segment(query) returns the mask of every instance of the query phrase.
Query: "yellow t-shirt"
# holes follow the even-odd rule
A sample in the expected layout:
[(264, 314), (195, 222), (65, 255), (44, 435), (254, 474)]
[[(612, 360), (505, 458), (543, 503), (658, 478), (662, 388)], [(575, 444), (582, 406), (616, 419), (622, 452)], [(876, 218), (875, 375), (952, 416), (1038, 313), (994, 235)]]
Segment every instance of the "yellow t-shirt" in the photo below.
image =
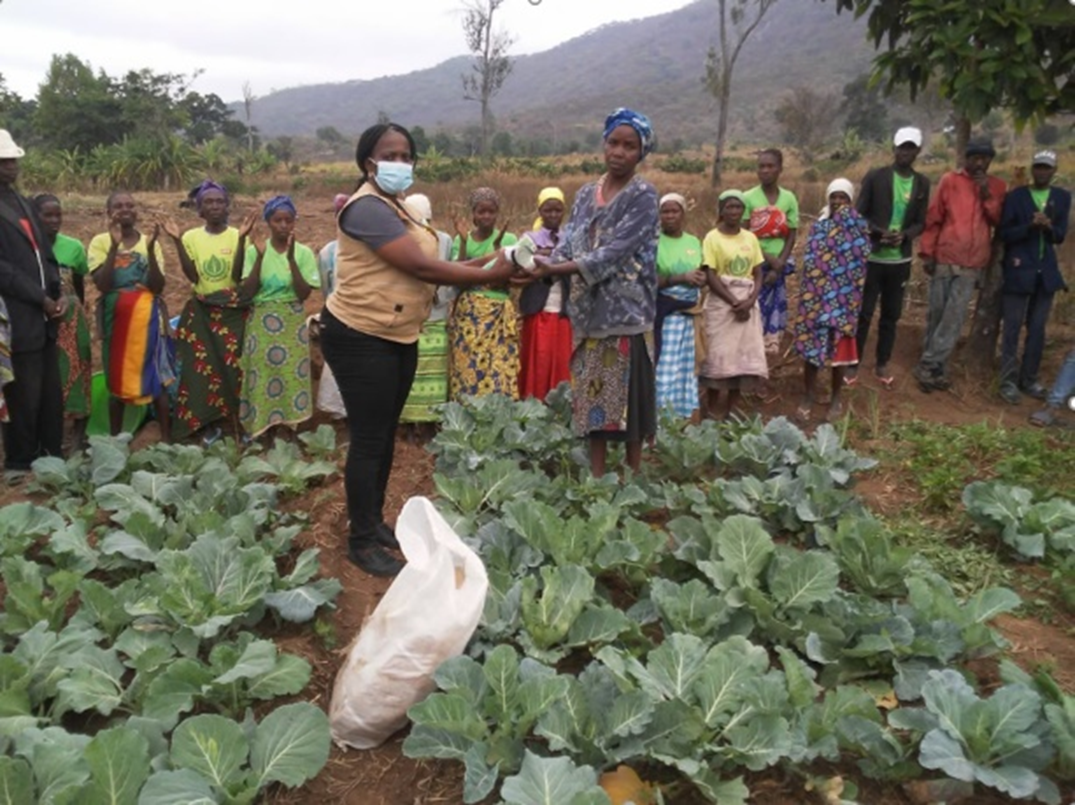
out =
[(703, 257), (705, 266), (714, 271), (718, 276), (734, 278), (751, 278), (755, 267), (764, 262), (764, 257), (757, 237), (747, 229), (741, 229), (737, 236), (726, 235), (714, 228), (707, 234), (703, 243)]
[[(121, 245), (117, 252), (113, 267), (113, 288), (118, 291), (146, 285), (149, 269), (148, 254), (148, 240), (142, 233), (139, 241), (129, 250)], [(91, 272), (96, 271), (106, 260), (111, 247), (111, 235), (107, 231), (91, 238), (87, 254), (88, 267)], [(162, 248), (159, 242), (155, 244), (154, 251), (158, 267), (163, 276), (165, 272), (165, 262)]]
[(223, 233), (211, 234), (203, 226), (187, 231), (182, 237), (182, 244), (195, 266), (199, 280), (193, 287), (194, 293), (203, 296), (219, 291), (235, 288), (236, 284), (232, 278), (232, 268), (239, 241), (239, 231), (233, 227), (228, 227)]

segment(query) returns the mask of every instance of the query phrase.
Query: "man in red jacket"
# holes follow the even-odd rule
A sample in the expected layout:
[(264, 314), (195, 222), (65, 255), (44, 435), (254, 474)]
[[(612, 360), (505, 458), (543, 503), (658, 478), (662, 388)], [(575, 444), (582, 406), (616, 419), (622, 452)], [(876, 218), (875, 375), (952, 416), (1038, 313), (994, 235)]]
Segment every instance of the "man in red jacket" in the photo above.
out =
[(948, 361), (959, 337), (974, 290), (980, 286), (982, 275), (991, 258), (992, 246), (992, 230), (1000, 221), (1006, 186), (1001, 179), (987, 175), (995, 150), (987, 140), (971, 140), (966, 147), (964, 168), (943, 175), (929, 206), (919, 251), (926, 273), (930, 276), (928, 317), (922, 356), (913, 373), (923, 392), (949, 388)]

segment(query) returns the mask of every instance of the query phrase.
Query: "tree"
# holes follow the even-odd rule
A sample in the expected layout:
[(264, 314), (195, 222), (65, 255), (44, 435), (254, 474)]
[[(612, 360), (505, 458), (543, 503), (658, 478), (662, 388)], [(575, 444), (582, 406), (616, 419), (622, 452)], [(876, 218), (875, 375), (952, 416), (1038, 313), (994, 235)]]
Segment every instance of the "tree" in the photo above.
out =
[(286, 170), (290, 170), (292, 161), (294, 157), (294, 138), (290, 136), (280, 136), (266, 146), (268, 151), (277, 159), (284, 164)]
[(712, 167), (711, 182), (714, 187), (720, 183), (729, 115), (732, 80), (735, 65), (745, 43), (777, 0), (717, 0), (719, 13), (719, 47), (711, 47), (707, 54), (704, 84), (718, 104), (716, 150)]
[(513, 63), (507, 52), (514, 40), (510, 34), (501, 30), (494, 30), (494, 16), (506, 0), (469, 0), (465, 6), (463, 29), (467, 46), (474, 55), (471, 73), (462, 76), (465, 100), (479, 102), (481, 107), (480, 142), (478, 153), (483, 157), (487, 155), (494, 124), (491, 103), (494, 96), (500, 91), (513, 68)]
[(31, 100), (25, 100), (15, 92), (8, 89), (2, 74), (0, 74), (0, 128), (7, 129), (18, 143), (30, 144), (35, 138), (35, 134), (33, 127), (33, 119), (36, 108), (36, 102)]
[(122, 124), (123, 106), (111, 79), (103, 72), (95, 75), (91, 66), (72, 54), (53, 56), (44, 82), (39, 88), (37, 108), (34, 115), (34, 126), (46, 146), (59, 149), (78, 149), (86, 153), (98, 145), (107, 145), (119, 142), (125, 132)]
[(514, 152), (513, 139), (509, 131), (499, 131), (492, 137), (491, 146), (492, 153), (498, 156), (508, 157), (512, 156)]
[(798, 87), (786, 94), (774, 112), (774, 116), (781, 128), (784, 139), (798, 150), (804, 162), (811, 164), (833, 128), (838, 102), (834, 94), (817, 92), (807, 87)]
[(431, 144), (436, 151), (445, 156), (454, 156), (458, 147), (457, 142), (451, 133), (443, 130), (438, 130), (432, 138)]
[(980, 0), (974, 3), (938, 3), (933, 0), (835, 0), (838, 11), (853, 10), (856, 16), (868, 15), (868, 30), (877, 48), (885, 47), (874, 60), (874, 79), (887, 82), (888, 87), (907, 86), (913, 102), (918, 93), (934, 82), (959, 115), (957, 150), (960, 154), (972, 127), (996, 107), (1010, 111), (1018, 126), (1041, 121), (1050, 114), (1075, 110), (1075, 16), (1068, 0)]
[(332, 147), (340, 145), (344, 142), (345, 138), (334, 126), (325, 126), (317, 129), (315, 133), (318, 140)]
[(888, 106), (882, 97), (880, 89), (875, 85), (871, 85), (868, 74), (862, 74), (844, 86), (841, 110), (845, 115), (844, 131), (855, 130), (862, 139), (873, 142), (886, 141), (889, 135)]
[(415, 143), (415, 147), (418, 154), (423, 154), (427, 152), (430, 146), (430, 140), (422, 125), (415, 125), (410, 130), (413, 139)]
[(232, 112), (218, 95), (212, 93), (205, 95), (191, 91), (186, 94), (179, 104), (185, 116), (184, 134), (191, 143), (198, 145), (208, 142), (218, 135), (228, 136), (228, 130), (238, 134), (240, 138), (246, 135), (246, 127), (240, 122), (231, 119)]
[[(938, 3), (934, 0), (835, 0), (838, 11), (853, 10), (856, 16), (868, 15), (868, 29), (876, 47), (885, 49), (874, 59), (874, 78), (886, 81), (889, 87), (907, 86), (913, 99), (932, 82), (952, 104), (957, 115), (956, 154), (962, 156), (973, 124), (982, 121), (994, 108), (1009, 111), (1018, 128), (1043, 121), (1050, 114), (1075, 110), (1075, 15), (1068, 0), (980, 0), (974, 3)], [(986, 271), (976, 307), (967, 353), (979, 369), (987, 369), (994, 360), (1000, 320), (1000, 245), (995, 246), (995, 257)]]
[(252, 86), (249, 81), (245, 81), (242, 86), (243, 105), (247, 130), (247, 149), (252, 152), (255, 150), (254, 143), (254, 128), (252, 124), (252, 110), (256, 97), (253, 92)]
[(130, 71), (120, 80), (109, 80), (122, 107), (121, 120), (123, 130), (128, 136), (156, 141), (162, 141), (184, 127), (187, 121), (186, 111), (182, 103), (189, 90), (189, 81), (196, 77), (197, 73), (189, 79), (183, 74), (155, 73), (145, 68), (137, 71)]

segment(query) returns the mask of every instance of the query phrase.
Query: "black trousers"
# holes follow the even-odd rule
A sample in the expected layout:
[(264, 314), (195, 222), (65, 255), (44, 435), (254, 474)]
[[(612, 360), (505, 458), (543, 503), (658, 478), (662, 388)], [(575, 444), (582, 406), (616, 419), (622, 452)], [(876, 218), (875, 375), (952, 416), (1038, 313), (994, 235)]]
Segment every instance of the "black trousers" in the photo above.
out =
[(9, 409), (9, 422), (2, 427), (6, 470), (29, 470), (33, 461), (45, 455), (61, 456), (64, 418), (62, 389), (60, 380), (57, 347), (55, 342), (50, 342), (41, 350), (12, 353), (12, 363), (15, 379), (2, 389)]
[(345, 486), (350, 524), (349, 542), (354, 546), (368, 545), (375, 539), (376, 529), (382, 523), (386, 490), (393, 461), (396, 429), (417, 368), (417, 343), (403, 344), (389, 341), (356, 331), (340, 321), (326, 307), (321, 314), (321, 346), (323, 354), (337, 382), (347, 413), (350, 441), (345, 471)]
[(864, 288), (862, 308), (858, 324), (856, 338), (860, 361), (864, 356), (864, 350), (875, 310), (880, 300), (880, 315), (876, 348), (876, 367), (886, 366), (890, 362), (894, 348), (898, 322), (902, 314), (905, 290), (911, 271), (911, 263), (891, 264), (881, 264), (870, 261), (867, 265), (867, 274)]
[[(1045, 331), (1053, 300), (1054, 294), (1043, 292), (1040, 287), (1031, 294), (1002, 294), (1001, 382), (1015, 384), (1024, 389), (1037, 383), (1045, 342)], [(1020, 334), (1025, 324), (1026, 330), (1022, 361), (1017, 360)]]

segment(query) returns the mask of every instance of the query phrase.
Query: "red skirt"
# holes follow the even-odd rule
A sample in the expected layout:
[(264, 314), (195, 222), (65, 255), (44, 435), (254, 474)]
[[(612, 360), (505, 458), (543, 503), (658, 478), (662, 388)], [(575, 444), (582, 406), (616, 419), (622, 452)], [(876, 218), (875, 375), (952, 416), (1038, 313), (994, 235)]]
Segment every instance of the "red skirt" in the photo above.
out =
[(557, 313), (542, 312), (524, 317), (521, 340), (521, 364), (519, 376), (520, 398), (533, 397), (544, 401), (548, 393), (562, 382), (570, 382), (570, 363), (573, 346), (571, 325), (568, 318)]

